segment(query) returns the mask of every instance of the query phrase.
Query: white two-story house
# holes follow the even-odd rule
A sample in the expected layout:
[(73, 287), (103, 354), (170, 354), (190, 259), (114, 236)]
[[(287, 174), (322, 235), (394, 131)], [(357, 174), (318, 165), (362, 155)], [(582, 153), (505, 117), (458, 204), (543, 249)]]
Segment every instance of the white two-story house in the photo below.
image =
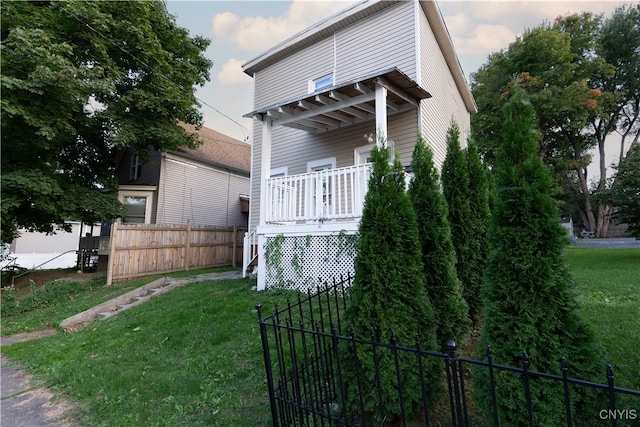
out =
[(307, 291), (321, 282), (353, 271), (353, 243), (362, 211), (370, 168), (369, 157), (373, 145), (385, 141), (404, 165), (409, 165), (419, 131), (425, 137), (439, 167), (446, 154), (446, 132), (453, 118), (465, 133), (470, 126), (470, 115), (476, 112), (476, 106), (436, 2), (419, 0), (389, 1), (367, 0), (355, 4), (284, 41), (243, 65), (243, 71), (254, 79), (254, 110), (245, 116), (255, 118), (251, 171), (251, 201), (248, 232), (245, 242), (245, 268), (257, 258), (258, 289), (287, 286)]

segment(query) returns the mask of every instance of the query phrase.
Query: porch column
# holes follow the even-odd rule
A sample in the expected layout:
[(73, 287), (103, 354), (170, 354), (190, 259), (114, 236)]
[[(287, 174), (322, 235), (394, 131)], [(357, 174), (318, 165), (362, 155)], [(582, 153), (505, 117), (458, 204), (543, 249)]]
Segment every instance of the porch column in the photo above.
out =
[(380, 139), (382, 139), (385, 146), (388, 139), (387, 126), (387, 107), (386, 103), (387, 95), (387, 88), (379, 83), (376, 83), (375, 90), (375, 99), (376, 121), (376, 143), (380, 148), (381, 144)]
[(260, 199), (259, 222), (260, 226), (266, 226), (267, 195), (266, 180), (270, 178), (271, 162), (272, 130), (272, 120), (268, 118), (265, 113), (262, 124), (261, 155), (261, 169), (260, 192)]

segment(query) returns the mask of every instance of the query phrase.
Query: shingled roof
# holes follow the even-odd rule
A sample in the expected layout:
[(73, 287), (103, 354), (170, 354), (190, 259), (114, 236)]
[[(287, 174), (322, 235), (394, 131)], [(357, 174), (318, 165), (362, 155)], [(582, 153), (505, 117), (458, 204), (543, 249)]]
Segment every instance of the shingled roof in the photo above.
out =
[(210, 164), (210, 165), (232, 170), (236, 172), (248, 175), (250, 174), (251, 146), (247, 143), (240, 141), (209, 128), (203, 127), (198, 130), (192, 125), (180, 124), (186, 131), (192, 133), (197, 133), (203, 142), (197, 149), (181, 148), (169, 152), (173, 153), (198, 161)]

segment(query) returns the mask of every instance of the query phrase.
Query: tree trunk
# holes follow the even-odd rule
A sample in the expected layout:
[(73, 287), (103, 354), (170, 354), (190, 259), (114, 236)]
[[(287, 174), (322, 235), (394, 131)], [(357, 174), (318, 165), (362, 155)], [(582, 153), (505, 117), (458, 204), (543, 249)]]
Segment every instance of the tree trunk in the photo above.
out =
[(588, 187), (587, 178), (587, 172), (586, 168), (578, 168), (577, 172), (581, 190), (584, 198), (584, 202), (582, 208), (585, 212), (581, 212), (584, 226), (587, 231), (594, 231), (596, 228), (596, 220), (594, 215), (592, 206), (591, 201), (591, 195)]

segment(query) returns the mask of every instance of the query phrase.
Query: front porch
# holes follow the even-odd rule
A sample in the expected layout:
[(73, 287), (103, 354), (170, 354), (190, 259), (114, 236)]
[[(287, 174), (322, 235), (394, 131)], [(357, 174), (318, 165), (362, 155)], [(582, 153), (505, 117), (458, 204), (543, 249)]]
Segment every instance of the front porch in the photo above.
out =
[(352, 271), (355, 252), (355, 237), (361, 216), (371, 170), (371, 163), (358, 165), (266, 179), (264, 185), (266, 191), (264, 215), (264, 225), (260, 225), (251, 232), (246, 234), (244, 244), (243, 271), (245, 275), (251, 264), (256, 259), (260, 260), (257, 289), (289, 287), (292, 282), (303, 291), (313, 289), (320, 281)]

